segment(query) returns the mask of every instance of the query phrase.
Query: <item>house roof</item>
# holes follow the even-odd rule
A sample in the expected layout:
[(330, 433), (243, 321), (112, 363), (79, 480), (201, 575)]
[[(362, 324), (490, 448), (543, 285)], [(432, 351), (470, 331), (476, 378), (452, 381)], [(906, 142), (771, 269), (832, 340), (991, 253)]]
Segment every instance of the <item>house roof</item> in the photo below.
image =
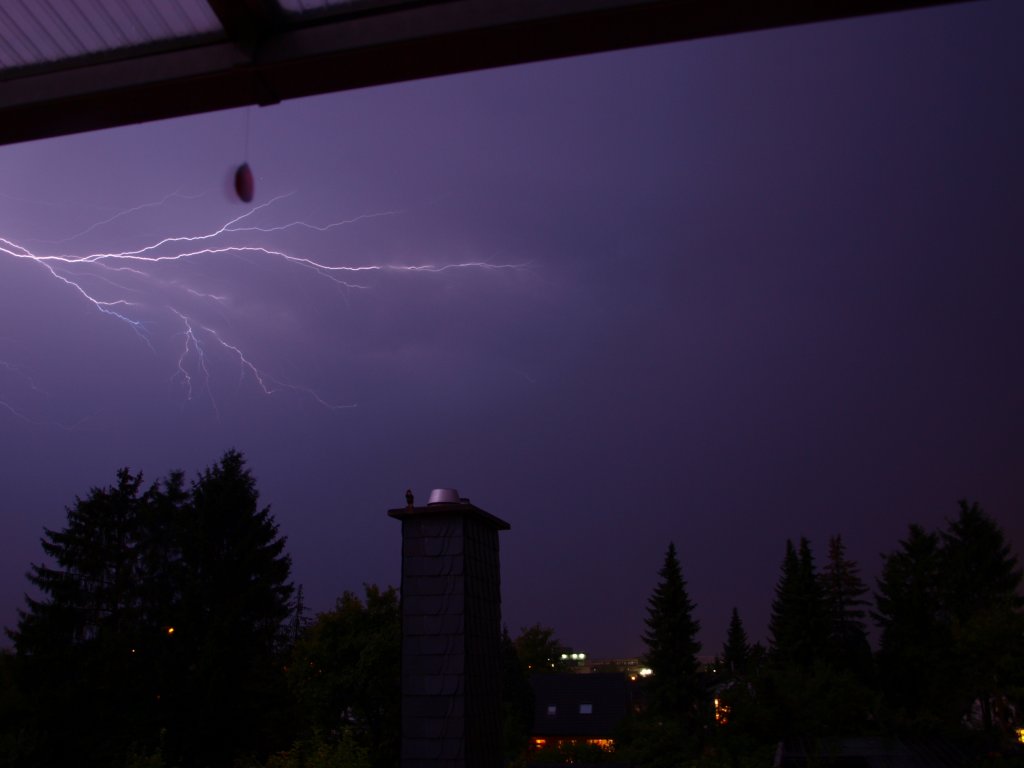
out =
[(792, 0), (782, 3), (743, 0), (209, 0), (0, 0), (0, 144), (246, 105), (267, 105), (291, 98), (450, 73), (600, 51), (956, 2), (964, 0)]
[(631, 703), (630, 683), (625, 674), (617, 673), (574, 674), (570, 673), (541, 673), (531, 676), (535, 707), (533, 736), (539, 737), (592, 738), (610, 738), (630, 711)]

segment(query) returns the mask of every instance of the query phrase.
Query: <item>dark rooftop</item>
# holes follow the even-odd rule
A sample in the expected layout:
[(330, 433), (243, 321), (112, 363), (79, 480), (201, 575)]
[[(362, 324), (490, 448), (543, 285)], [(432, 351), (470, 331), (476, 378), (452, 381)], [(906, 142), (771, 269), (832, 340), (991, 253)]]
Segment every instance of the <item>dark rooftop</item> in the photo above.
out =
[(565, 738), (611, 738), (630, 710), (631, 700), (630, 682), (624, 673), (611, 673), (573, 674), (569, 673), (540, 673), (531, 676), (535, 705), (535, 713), (533, 735), (538, 737)]

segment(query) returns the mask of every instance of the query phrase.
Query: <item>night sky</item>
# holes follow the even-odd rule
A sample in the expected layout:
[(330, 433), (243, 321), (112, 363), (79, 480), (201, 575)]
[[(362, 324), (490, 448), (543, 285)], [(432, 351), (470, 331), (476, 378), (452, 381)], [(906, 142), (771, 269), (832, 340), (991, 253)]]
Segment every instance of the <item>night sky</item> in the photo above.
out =
[[(676, 542), (708, 656), (719, 652), (732, 606), (738, 607), (752, 639), (766, 641), (770, 606), (787, 538), (808, 537), (821, 564), (829, 535), (841, 534), (870, 584), (911, 521), (937, 528), (956, 514), (958, 498), (976, 500), (1024, 547), (1024, 6), (1016, 0), (986, 2), (604, 54), (382, 87), (0, 148), (0, 514), (0, 625), (14, 625), (43, 527), (63, 526), (66, 506), (128, 465), (153, 481), (178, 467), (192, 476), (233, 447), (243, 451), (289, 543), (294, 576), (315, 611), (366, 582), (398, 585), (401, 527), (385, 515), (411, 487), (422, 504), (434, 487), (452, 487), (513, 526), (502, 535), (503, 613), (511, 632), (539, 621), (591, 657), (639, 655), (645, 607), (668, 543)], [(231, 172), (246, 158), (256, 175), (256, 200), (247, 206), (228, 195)]]

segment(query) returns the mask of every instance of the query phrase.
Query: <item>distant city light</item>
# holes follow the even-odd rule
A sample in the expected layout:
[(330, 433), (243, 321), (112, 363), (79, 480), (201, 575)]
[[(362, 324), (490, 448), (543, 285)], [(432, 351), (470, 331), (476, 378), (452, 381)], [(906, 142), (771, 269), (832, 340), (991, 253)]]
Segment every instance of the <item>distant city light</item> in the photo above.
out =
[(649, 668), (643, 668), (639, 670), (640, 676), (644, 677), (648, 677), (653, 675), (653, 670)]
[(167, 628), (167, 634), (169, 635), (173, 635), (176, 629), (172, 626)]

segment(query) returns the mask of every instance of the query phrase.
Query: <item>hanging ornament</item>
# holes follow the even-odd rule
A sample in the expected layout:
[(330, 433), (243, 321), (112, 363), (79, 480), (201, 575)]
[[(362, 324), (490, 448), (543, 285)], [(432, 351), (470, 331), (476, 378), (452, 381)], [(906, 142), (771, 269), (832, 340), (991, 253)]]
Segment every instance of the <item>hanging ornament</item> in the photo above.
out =
[(238, 197), (243, 202), (248, 203), (252, 201), (254, 196), (254, 180), (252, 172), (247, 162), (240, 165), (236, 171), (234, 182), (235, 190)]

